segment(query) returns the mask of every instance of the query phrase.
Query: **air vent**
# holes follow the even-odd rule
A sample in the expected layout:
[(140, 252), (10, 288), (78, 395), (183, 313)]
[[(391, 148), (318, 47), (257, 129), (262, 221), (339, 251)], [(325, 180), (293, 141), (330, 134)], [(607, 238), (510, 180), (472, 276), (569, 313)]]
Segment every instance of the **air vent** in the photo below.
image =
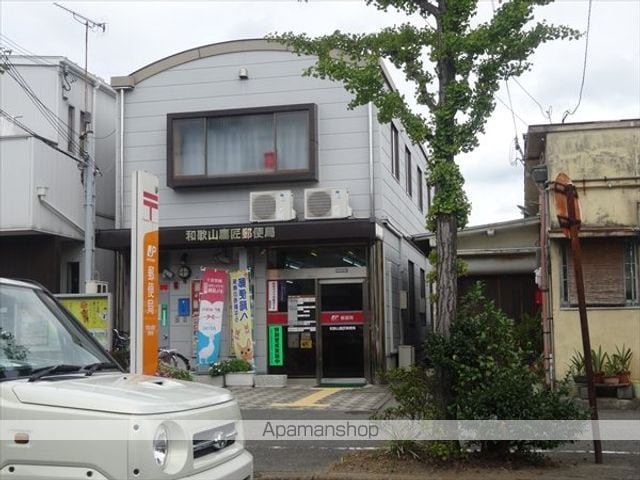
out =
[(326, 219), (347, 218), (352, 214), (352, 210), (349, 205), (349, 195), (346, 189), (324, 188), (320, 189), (305, 189), (305, 219)]
[(292, 192), (287, 189), (282, 191), (250, 192), (250, 218), (251, 222), (261, 222), (286, 221), (294, 219), (296, 214), (293, 208), (293, 199)]

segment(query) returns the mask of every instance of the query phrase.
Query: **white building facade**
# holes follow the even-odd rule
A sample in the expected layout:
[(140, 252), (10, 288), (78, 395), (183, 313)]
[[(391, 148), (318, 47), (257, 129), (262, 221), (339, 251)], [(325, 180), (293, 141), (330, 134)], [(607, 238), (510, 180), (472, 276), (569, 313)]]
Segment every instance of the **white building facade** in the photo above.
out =
[[(257, 372), (316, 378), (321, 383), (356, 380), (375, 381), (379, 371), (396, 364), (399, 344), (420, 345), (429, 328), (425, 282), (426, 256), (409, 238), (424, 231), (430, 196), (425, 182), (426, 158), (422, 148), (412, 145), (399, 123), (379, 124), (374, 107), (346, 108), (352, 97), (338, 82), (301, 76), (315, 59), (296, 55), (280, 45), (262, 40), (245, 40), (203, 46), (162, 59), (127, 76), (112, 78), (111, 86), (118, 91), (119, 110), (116, 209), (116, 229), (98, 232), (98, 246), (118, 251), (125, 259), (130, 246), (131, 174), (143, 169), (159, 177), (160, 225), (160, 318), (161, 343), (196, 358), (193, 339), (197, 297), (203, 270), (249, 270), (253, 309), (251, 349)], [(222, 328), (221, 357), (232, 355), (229, 326), (229, 312), (226, 308)], [(125, 298), (127, 275), (123, 268), (121, 293)], [(125, 328), (128, 321), (123, 307), (120, 320)]]
[[(94, 157), (100, 173), (96, 178), (96, 225), (100, 228), (112, 228), (115, 218), (115, 92), (105, 83), (91, 74), (86, 80), (83, 69), (63, 57), (32, 57), (8, 56), (3, 59), (4, 73), (0, 75), (0, 105), (2, 112), (0, 127), (0, 275), (36, 280), (54, 292), (77, 293), (85, 290), (83, 249), (85, 222), (85, 204), (82, 174), (78, 161), (82, 149)], [(111, 251), (97, 250), (95, 256), (94, 280), (113, 281), (114, 257)], [(86, 130), (90, 132), (85, 136), (80, 135)]]

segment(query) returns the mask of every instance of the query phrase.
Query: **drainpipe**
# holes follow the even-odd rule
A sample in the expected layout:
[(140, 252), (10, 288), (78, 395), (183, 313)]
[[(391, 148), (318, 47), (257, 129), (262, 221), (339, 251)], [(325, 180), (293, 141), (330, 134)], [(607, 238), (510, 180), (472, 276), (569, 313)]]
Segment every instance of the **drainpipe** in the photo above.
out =
[(540, 263), (541, 273), (540, 278), (541, 282), (540, 287), (542, 295), (542, 319), (543, 341), (543, 364), (545, 376), (545, 384), (551, 386), (554, 378), (553, 365), (552, 331), (551, 324), (550, 299), (548, 265), (547, 212), (548, 207), (547, 203), (546, 186), (540, 186), (539, 196), (540, 214)]
[(118, 174), (116, 180), (117, 183), (116, 188), (118, 196), (118, 203), (116, 211), (116, 228), (118, 229), (123, 228), (124, 224), (124, 141), (124, 88), (119, 88), (119, 109), (120, 107), (118, 127), (119, 133), (118, 138), (119, 142), (118, 149)]
[(373, 110), (372, 103), (368, 102), (368, 132), (369, 164), (369, 188), (370, 210), (370, 219), (375, 220), (375, 194), (374, 171), (373, 137)]

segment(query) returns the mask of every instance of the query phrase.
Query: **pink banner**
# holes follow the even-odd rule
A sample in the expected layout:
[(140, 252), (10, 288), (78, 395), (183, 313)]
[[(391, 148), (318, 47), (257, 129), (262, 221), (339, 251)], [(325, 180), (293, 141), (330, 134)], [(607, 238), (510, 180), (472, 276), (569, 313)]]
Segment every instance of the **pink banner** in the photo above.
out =
[(226, 288), (228, 280), (226, 271), (218, 270), (205, 270), (202, 277), (200, 295), (197, 337), (197, 359), (198, 365), (210, 365), (218, 361), (221, 341), (221, 334), (222, 324), (225, 308)]

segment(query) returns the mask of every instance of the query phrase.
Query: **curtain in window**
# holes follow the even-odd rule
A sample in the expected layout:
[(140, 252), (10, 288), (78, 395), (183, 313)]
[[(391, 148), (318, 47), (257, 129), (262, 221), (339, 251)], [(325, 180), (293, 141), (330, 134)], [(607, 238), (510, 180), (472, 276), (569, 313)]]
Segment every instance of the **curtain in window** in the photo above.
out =
[(308, 168), (308, 149), (309, 145), (308, 122), (308, 112), (287, 112), (276, 114), (276, 135), (277, 157), (277, 170), (295, 170)]
[(265, 171), (265, 155), (274, 151), (273, 140), (273, 115), (252, 115), (247, 116), (211, 118), (208, 120), (207, 135), (207, 168), (209, 176), (255, 173)]
[(183, 176), (196, 175), (202, 175), (205, 173), (204, 150), (204, 119), (200, 118), (198, 119), (182, 119), (173, 121), (173, 145), (175, 174)]

